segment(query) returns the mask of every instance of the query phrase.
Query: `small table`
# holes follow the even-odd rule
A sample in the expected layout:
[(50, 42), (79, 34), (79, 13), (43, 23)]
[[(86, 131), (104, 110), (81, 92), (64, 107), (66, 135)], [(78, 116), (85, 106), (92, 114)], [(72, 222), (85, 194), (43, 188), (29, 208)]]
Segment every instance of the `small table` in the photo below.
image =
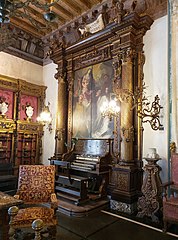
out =
[(11, 196), (2, 192), (0, 192), (0, 208), (2, 224), (2, 238), (0, 239), (4, 240), (8, 240), (9, 239), (8, 236), (9, 217), (8, 216), (8, 208), (12, 206), (23, 204), (23, 202), (22, 200), (18, 200)]

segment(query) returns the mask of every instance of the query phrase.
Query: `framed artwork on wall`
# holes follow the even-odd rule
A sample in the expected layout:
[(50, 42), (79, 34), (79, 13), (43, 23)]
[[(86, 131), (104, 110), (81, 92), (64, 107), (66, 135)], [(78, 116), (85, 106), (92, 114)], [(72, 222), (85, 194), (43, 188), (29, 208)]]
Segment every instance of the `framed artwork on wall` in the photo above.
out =
[(114, 129), (114, 121), (107, 118), (103, 118), (100, 111), (101, 107), (105, 101), (109, 101), (111, 97), (113, 92), (112, 88), (113, 76), (114, 73), (112, 64), (112, 60), (100, 63), (75, 71), (74, 81), (73, 104), (73, 137), (78, 138), (112, 138)]

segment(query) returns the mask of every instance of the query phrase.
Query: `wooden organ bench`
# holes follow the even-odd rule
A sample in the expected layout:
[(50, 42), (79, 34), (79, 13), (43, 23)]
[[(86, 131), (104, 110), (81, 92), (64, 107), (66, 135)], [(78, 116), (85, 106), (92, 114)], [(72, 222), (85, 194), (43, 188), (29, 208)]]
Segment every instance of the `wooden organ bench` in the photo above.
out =
[(56, 185), (55, 189), (57, 193), (57, 196), (61, 197), (66, 199), (67, 198), (72, 201), (76, 203), (77, 205), (84, 201), (88, 199), (87, 192), (87, 190), (88, 178), (79, 176), (71, 175), (69, 172), (70, 167), (70, 163), (65, 161), (53, 160), (51, 160), (51, 164), (53, 164), (59, 167), (59, 170), (57, 175), (56, 176)]
[(78, 140), (72, 150), (62, 155), (61, 159), (57, 159), (51, 158), (49, 163), (56, 165), (57, 169), (56, 180), (56, 187), (55, 187), (57, 195), (59, 198), (71, 201), (78, 205), (90, 199), (97, 199), (103, 197), (107, 195), (107, 188), (109, 181), (109, 174), (110, 166), (113, 160), (112, 151), (113, 139), (78, 139)]

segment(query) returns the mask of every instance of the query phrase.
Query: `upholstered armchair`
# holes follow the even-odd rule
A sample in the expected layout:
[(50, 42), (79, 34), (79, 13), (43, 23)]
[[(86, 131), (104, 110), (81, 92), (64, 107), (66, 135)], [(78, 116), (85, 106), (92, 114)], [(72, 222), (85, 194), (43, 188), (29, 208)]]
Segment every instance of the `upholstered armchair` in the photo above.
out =
[[(10, 240), (16, 239), (15, 238), (16, 229), (31, 227), (35, 230), (37, 226), (37, 231), (35, 234), (39, 236), (38, 228), (38, 224), (41, 223), (40, 228), (42, 228), (42, 224), (48, 228), (50, 236), (49, 239), (55, 239), (57, 220), (56, 221), (57, 200), (55, 192), (54, 194), (55, 174), (55, 166), (51, 165), (50, 166), (36, 165), (20, 165), (19, 170), (18, 189), (16, 195), (13, 197), (20, 199), (24, 201), (24, 204), (29, 204), (24, 206), (24, 208), (20, 209), (13, 207), (8, 210), (10, 217), (10, 223), (9, 236)], [(41, 239), (40, 237), (36, 237), (35, 239)], [(33, 222), (38, 219), (39, 221)], [(51, 203), (47, 204), (44, 203)]]
[[(163, 220), (164, 224), (163, 231), (167, 232), (167, 227), (168, 223), (177, 223), (178, 225), (178, 154), (176, 153), (172, 153), (171, 158), (171, 181), (167, 183), (163, 184), (164, 191), (163, 196)], [(168, 190), (170, 185), (170, 197), (168, 191)]]

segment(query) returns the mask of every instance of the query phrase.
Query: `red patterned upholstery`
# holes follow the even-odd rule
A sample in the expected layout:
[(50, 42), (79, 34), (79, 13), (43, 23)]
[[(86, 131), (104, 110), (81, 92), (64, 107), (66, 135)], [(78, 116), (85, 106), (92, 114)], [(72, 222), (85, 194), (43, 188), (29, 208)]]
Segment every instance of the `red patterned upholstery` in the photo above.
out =
[[(171, 158), (171, 179), (172, 181), (165, 184), (163, 184), (163, 186), (165, 189), (164, 195), (163, 198), (163, 213), (164, 229), (162, 230), (166, 231), (168, 223), (177, 223), (178, 225), (178, 154), (176, 153), (172, 153)], [(170, 197), (168, 197), (168, 186), (170, 186), (171, 192)]]
[[(57, 208), (57, 200), (56, 196), (54, 192), (55, 176), (55, 166), (53, 165), (48, 166), (38, 165), (23, 165), (19, 167), (19, 174), (18, 189), (16, 194), (14, 197), (22, 200), (28, 204), (33, 204), (32, 208), (29, 206), (26, 208), (20, 209), (17, 214), (18, 215), (11, 216), (10, 226), (11, 230), (10, 232), (14, 234), (13, 229), (21, 228), (31, 226), (32, 222), (37, 219), (41, 219), (46, 226), (56, 226), (57, 222), (55, 212)], [(41, 203), (51, 203), (51, 208), (49, 207), (39, 205)], [(38, 204), (38, 206), (33, 205)]]
[(55, 166), (31, 165), (23, 165), (19, 167), (19, 175), (18, 188), (17, 195), (19, 195), (19, 198), (23, 200), (27, 203), (28, 202), (33, 203), (46, 202), (50, 202), (51, 194), (54, 193), (55, 175)]
[(18, 213), (14, 218), (13, 221), (13, 225), (19, 227), (19, 226), (23, 226), (23, 227), (31, 225), (31, 224), (35, 219), (39, 219), (40, 218), (43, 222), (46, 226), (46, 224), (50, 226), (51, 225), (55, 225), (56, 223), (56, 219), (53, 218), (54, 214), (54, 210), (50, 208), (44, 207), (29, 207), (31, 208), (20, 209)]

